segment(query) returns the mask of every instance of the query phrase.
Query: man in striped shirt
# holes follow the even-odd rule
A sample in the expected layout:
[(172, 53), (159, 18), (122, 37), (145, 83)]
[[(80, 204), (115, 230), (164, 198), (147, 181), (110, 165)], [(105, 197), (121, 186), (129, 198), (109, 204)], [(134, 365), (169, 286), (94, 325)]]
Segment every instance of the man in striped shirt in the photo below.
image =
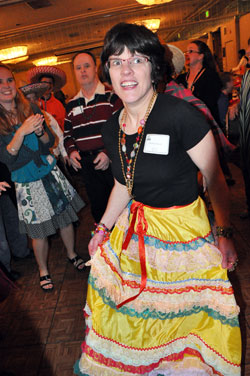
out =
[(110, 166), (110, 161), (105, 151), (101, 133), (101, 127), (115, 111), (122, 106), (120, 99), (100, 82), (97, 73), (97, 69), (95, 56), (89, 50), (85, 50), (75, 55), (73, 59), (74, 72), (77, 80), (81, 88), (77, 95), (69, 102), (66, 109), (67, 113), (64, 126), (64, 142), (66, 150), (70, 158), (72, 167), (77, 171), (79, 170), (83, 177), (87, 193), (90, 201), (92, 214), (96, 222), (99, 222), (106, 208), (107, 203), (113, 184), (113, 178)]

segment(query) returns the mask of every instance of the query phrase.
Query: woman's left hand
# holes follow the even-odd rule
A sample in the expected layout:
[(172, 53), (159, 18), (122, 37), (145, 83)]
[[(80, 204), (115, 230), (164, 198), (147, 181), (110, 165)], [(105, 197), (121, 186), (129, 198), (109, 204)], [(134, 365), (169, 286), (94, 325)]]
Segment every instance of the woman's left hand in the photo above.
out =
[(91, 239), (88, 246), (88, 249), (90, 257), (92, 258), (95, 254), (100, 243), (101, 244), (103, 242), (105, 235), (102, 233), (96, 233)]
[(222, 255), (222, 268), (230, 270), (234, 270), (237, 264), (238, 258), (237, 260), (237, 255), (233, 241), (230, 237), (230, 239), (223, 237), (219, 237), (218, 240), (218, 247)]

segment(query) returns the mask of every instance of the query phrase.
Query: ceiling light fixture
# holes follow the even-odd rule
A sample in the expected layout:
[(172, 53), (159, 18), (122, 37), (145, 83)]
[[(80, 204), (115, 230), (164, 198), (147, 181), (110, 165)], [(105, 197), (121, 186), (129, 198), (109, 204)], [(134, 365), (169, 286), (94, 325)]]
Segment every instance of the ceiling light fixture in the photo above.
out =
[(142, 20), (134, 22), (138, 25), (143, 25), (152, 31), (155, 32), (159, 29), (160, 23), (160, 19), (145, 19), (147, 20)]
[(2, 62), (6, 62), (6, 60), (15, 59), (15, 58), (24, 57), (27, 53), (27, 46), (16, 46), (9, 48), (0, 50), (0, 61)]
[(171, 0), (135, 0), (139, 3), (143, 5), (149, 6), (162, 4), (167, 3), (173, 1)]
[(27, 55), (25, 56), (20, 57), (7, 60), (4, 60), (3, 63), (6, 64), (16, 64), (27, 60), (30, 57)]
[(67, 63), (71, 63), (72, 61), (72, 59), (70, 58), (66, 59), (58, 61), (57, 62), (56, 66), (57, 65), (66, 64)]
[(37, 66), (48, 65), (56, 65), (57, 63), (57, 57), (55, 56), (51, 56), (49, 57), (48, 57), (36, 60), (33, 61), (33, 64)]

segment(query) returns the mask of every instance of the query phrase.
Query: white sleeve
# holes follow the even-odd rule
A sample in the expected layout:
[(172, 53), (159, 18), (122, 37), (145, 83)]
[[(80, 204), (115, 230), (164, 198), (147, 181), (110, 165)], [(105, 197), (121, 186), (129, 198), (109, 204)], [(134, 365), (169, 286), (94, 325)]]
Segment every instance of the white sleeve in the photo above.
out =
[(234, 68), (232, 68), (232, 72), (234, 72), (240, 69), (242, 67), (240, 66), (245, 66), (247, 64), (247, 60), (246, 60), (245, 56), (243, 56), (240, 61), (238, 65)]

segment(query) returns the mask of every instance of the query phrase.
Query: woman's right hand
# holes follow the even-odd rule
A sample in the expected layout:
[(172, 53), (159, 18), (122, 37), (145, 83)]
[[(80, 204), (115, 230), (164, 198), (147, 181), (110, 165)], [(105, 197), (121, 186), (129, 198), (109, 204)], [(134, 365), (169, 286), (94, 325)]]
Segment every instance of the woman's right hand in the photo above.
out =
[(70, 157), (70, 163), (72, 167), (73, 167), (76, 172), (77, 170), (82, 168), (80, 163), (81, 157), (78, 151), (74, 150), (75, 151), (71, 152)]
[(218, 238), (218, 248), (220, 251), (222, 255), (222, 268), (224, 269), (228, 269), (229, 271), (234, 270), (234, 269), (237, 265), (238, 259), (237, 260), (237, 255), (234, 244), (231, 238), (219, 237)]
[(95, 254), (99, 245), (103, 242), (105, 235), (101, 233), (96, 233), (92, 238), (89, 243), (88, 248), (89, 254), (92, 259)]
[(6, 191), (6, 188), (10, 188), (10, 186), (7, 182), (3, 181), (4, 182), (0, 182), (0, 196), (2, 191)]
[(23, 123), (19, 129), (19, 133), (20, 131), (23, 135), (23, 136), (33, 133), (31, 132), (41, 133), (43, 129), (43, 123), (44, 119), (43, 115), (39, 114), (35, 114), (28, 117)]

